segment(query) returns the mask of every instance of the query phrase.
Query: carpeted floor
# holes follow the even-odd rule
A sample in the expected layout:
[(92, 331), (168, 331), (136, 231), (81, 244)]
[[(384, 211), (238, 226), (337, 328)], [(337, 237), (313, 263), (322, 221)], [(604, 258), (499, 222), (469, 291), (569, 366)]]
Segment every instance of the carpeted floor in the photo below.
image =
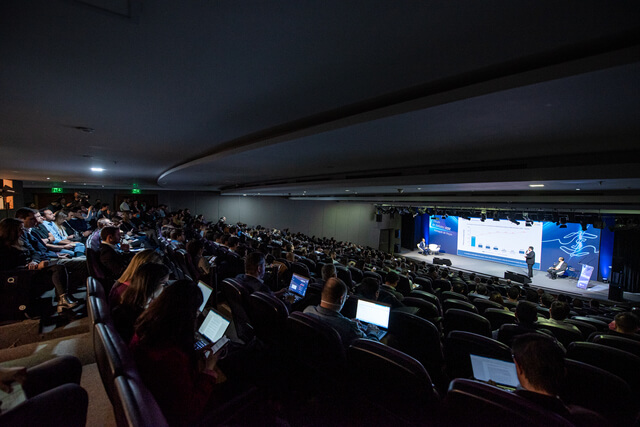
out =
[(89, 394), (89, 403), (87, 421), (87, 426), (106, 426), (110, 427), (116, 425), (112, 407), (104, 389), (95, 361), (89, 319), (85, 317), (59, 326), (43, 333), (39, 333), (39, 320), (29, 320), (0, 326), (0, 366), (33, 366), (63, 354), (69, 354), (78, 357), (83, 365), (82, 386)]

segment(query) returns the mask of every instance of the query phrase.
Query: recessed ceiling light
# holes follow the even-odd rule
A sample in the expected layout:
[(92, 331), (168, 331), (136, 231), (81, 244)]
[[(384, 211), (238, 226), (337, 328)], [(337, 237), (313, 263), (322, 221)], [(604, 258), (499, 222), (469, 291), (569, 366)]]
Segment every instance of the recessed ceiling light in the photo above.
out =
[(529, 184), (529, 187), (533, 188), (538, 187), (543, 187), (546, 185), (542, 184)]
[(66, 183), (68, 181), (64, 180), (63, 183)]
[(244, 194), (242, 195), (246, 197), (247, 195), (248, 194)]
[(580, 188), (576, 188), (576, 191), (580, 191), (581, 189)]
[(418, 187), (417, 190), (421, 190), (423, 188)]
[(102, 168), (96, 167), (91, 167), (91, 171), (96, 172), (102, 172), (106, 169)]
[(50, 178), (48, 177), (45, 179), (50, 180)]
[(347, 189), (346, 188), (345, 192), (349, 192), (351, 190)]

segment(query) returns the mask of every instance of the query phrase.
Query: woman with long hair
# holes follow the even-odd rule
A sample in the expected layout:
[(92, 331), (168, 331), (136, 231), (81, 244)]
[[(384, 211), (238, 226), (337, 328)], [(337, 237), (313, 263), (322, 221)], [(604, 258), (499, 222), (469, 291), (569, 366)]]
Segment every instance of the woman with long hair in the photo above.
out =
[(140, 266), (146, 263), (162, 264), (162, 258), (160, 254), (151, 249), (145, 249), (135, 254), (127, 267), (111, 289), (109, 296), (109, 302), (111, 307), (114, 307), (120, 303), (122, 295), (129, 286), (134, 275)]
[(151, 263), (147, 263), (140, 266), (132, 277), (130, 285), (125, 290), (122, 294), (119, 304), (112, 307), (112, 316), (115, 328), (125, 342), (129, 342), (133, 336), (135, 320), (142, 314), (149, 304), (162, 290), (162, 286), (168, 282), (169, 278), (169, 268), (162, 264)]
[(217, 360), (214, 354), (205, 359), (201, 353), (194, 351), (197, 310), (203, 300), (202, 293), (194, 282), (187, 280), (178, 280), (166, 288), (162, 293), (136, 321), (135, 334), (130, 345), (135, 360), (142, 379), (154, 396), (170, 425), (192, 425), (200, 419), (211, 396), (217, 376), (214, 370)]

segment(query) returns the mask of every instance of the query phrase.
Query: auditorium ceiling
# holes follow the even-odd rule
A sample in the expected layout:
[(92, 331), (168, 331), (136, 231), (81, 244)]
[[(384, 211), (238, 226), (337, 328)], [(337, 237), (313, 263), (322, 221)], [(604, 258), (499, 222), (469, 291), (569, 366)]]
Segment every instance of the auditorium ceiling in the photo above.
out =
[(33, 187), (59, 185), (92, 187), (201, 190), (235, 195), (427, 203), (574, 206), (640, 209), (640, 1), (562, 1), (319, 1), (315, 2), (188, 0), (4, 0), (0, 5), (0, 176), (15, 179)]

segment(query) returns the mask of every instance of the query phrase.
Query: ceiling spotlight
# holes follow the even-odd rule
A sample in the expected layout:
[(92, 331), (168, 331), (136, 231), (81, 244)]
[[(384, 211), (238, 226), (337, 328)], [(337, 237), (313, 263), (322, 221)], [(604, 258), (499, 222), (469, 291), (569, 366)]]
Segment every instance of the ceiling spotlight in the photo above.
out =
[(96, 172), (103, 172), (105, 169), (104, 168), (96, 167), (91, 167), (91, 171)]
[(546, 186), (543, 184), (529, 184), (529, 187), (534, 188), (540, 188)]

